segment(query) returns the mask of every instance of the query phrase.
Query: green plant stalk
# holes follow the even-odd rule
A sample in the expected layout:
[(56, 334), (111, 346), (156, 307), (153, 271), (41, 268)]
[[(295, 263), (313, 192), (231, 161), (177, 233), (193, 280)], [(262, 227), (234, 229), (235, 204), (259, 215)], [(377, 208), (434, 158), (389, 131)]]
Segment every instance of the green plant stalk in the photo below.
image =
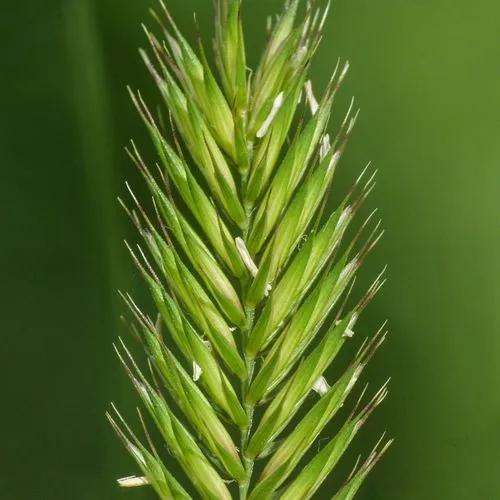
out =
[[(246, 450), (249, 440), (252, 428), (255, 405), (247, 403), (247, 395), (251, 384), (253, 380), (255, 365), (255, 360), (251, 359), (245, 354), (245, 363), (247, 372), (247, 376), (246, 380), (242, 381), (241, 388), (241, 400), (247, 416), (247, 427), (241, 430), (241, 447), (240, 452), (244, 468), (246, 472), (246, 476), (244, 480), (240, 482), (239, 486), (240, 500), (246, 500), (252, 477), (254, 465), (254, 459), (247, 457)], [(250, 334), (254, 325), (255, 313), (254, 309), (245, 304), (247, 323), (241, 333), (242, 348), (242, 352), (246, 353), (246, 346), (248, 337)], [(242, 283), (243, 295), (245, 296), (248, 290), (248, 284)], [(251, 216), (247, 211), (247, 221), (249, 221)], [(246, 237), (248, 230), (243, 234)], [(246, 225), (248, 229), (250, 224)]]
[[(246, 478), (239, 483), (240, 500), (246, 500), (247, 498), (249, 488), (252, 477), (254, 465), (254, 459), (247, 457), (246, 450), (252, 428), (254, 412), (255, 408), (253, 404), (246, 404), (245, 402), (244, 407), (248, 420), (248, 427), (241, 430), (241, 454), (243, 463), (246, 473)], [(255, 363), (255, 361), (247, 359), (247, 367), (248, 379), (242, 383), (242, 400), (245, 401), (249, 386), (252, 380)]]

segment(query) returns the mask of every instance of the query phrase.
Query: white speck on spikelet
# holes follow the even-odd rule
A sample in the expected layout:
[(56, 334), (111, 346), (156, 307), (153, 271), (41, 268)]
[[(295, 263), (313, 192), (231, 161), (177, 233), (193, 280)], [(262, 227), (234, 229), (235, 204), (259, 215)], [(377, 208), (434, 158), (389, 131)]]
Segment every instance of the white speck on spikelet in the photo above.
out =
[(309, 105), (311, 112), (312, 115), (314, 116), (317, 112), (319, 108), (319, 104), (315, 96), (312, 88), (312, 84), (311, 80), (308, 80), (305, 84), (305, 89), (307, 101)]
[[(347, 326), (346, 327), (345, 331), (342, 336), (348, 338), (352, 338), (355, 334), (355, 333), (352, 329), (358, 318), (358, 314), (354, 312)], [(336, 327), (342, 324), (343, 320), (338, 320), (334, 323)]]
[(243, 239), (238, 236), (235, 240), (236, 245), (243, 262), (254, 278), (258, 274), (258, 269), (249, 252)]
[(344, 331), (343, 337), (347, 338), (351, 338), (354, 337), (355, 334), (354, 331), (349, 328), (346, 328), (345, 333)]
[(200, 378), (203, 372), (200, 366), (199, 366), (194, 360), (192, 364), (193, 372), (192, 378), (194, 382), (197, 382)]
[(149, 484), (148, 478), (144, 477), (133, 476), (129, 476), (127, 477), (121, 478), (117, 480), (117, 483), (122, 487), (127, 488), (131, 488), (145, 486)]
[(269, 129), (277, 114), (281, 108), (283, 104), (284, 98), (284, 92), (280, 92), (274, 101), (272, 108), (268, 116), (256, 135), (257, 138), (263, 138), (267, 133)]
[(330, 390), (330, 386), (324, 377), (322, 376), (321, 378), (316, 381), (312, 388), (315, 392), (317, 392), (320, 396), (324, 396)]

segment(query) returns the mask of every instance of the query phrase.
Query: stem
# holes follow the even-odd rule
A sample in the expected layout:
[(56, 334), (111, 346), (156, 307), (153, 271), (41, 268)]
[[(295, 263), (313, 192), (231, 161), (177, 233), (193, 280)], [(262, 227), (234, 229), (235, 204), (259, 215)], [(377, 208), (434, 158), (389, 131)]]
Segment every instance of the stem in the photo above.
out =
[[(248, 338), (252, 330), (254, 322), (255, 310), (247, 306), (245, 298), (249, 286), (248, 282), (242, 284), (245, 308), (247, 319), (246, 325), (242, 331), (242, 350), (246, 365), (247, 376), (246, 380), (242, 382), (241, 389), (241, 400), (247, 416), (247, 427), (241, 430), (241, 454), (242, 462), (246, 472), (246, 476), (244, 480), (239, 483), (240, 500), (247, 500), (248, 492), (250, 485), (254, 467), (254, 460), (246, 457), (246, 451), (252, 427), (255, 406), (246, 402), (248, 392), (253, 378), (255, 366), (255, 360), (248, 357), (246, 353), (246, 347)], [(250, 227), (252, 216), (252, 207), (245, 205), (247, 223), (243, 233), (243, 238), (246, 241)], [(245, 171), (242, 176), (242, 191), (244, 193), (248, 179), (249, 171)]]
[(248, 376), (247, 380), (242, 383), (242, 399), (244, 403), (244, 407), (248, 418), (248, 424), (246, 428), (241, 431), (241, 455), (246, 472), (246, 476), (245, 480), (241, 482), (239, 487), (241, 500), (246, 500), (254, 466), (254, 460), (246, 457), (245, 452), (249, 439), (253, 420), (254, 410), (254, 406), (246, 404), (246, 397), (253, 375), (255, 363), (254, 361), (249, 361), (246, 357), (247, 365), (247, 370)]
[[(248, 358), (245, 354), (245, 358), (247, 371), (247, 379), (242, 382), (241, 391), (242, 402), (248, 419), (247, 427), (241, 431), (241, 455), (246, 474), (245, 479), (239, 483), (240, 500), (246, 500), (252, 476), (254, 465), (254, 460), (249, 458), (245, 454), (251, 431), (253, 421), (254, 409), (254, 405), (246, 403), (247, 394), (253, 378), (255, 365), (255, 361)], [(243, 352), (245, 353), (246, 346), (246, 342), (253, 325), (254, 317), (254, 310), (247, 310), (247, 324), (243, 332), (242, 341)]]

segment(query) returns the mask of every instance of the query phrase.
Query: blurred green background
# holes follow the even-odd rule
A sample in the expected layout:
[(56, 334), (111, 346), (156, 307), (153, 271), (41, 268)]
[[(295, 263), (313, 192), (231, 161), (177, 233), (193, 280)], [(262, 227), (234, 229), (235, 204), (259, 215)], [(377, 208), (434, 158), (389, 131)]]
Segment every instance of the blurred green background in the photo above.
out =
[[(353, 94), (363, 112), (338, 178), (339, 185), (347, 185), (370, 158), (379, 169), (379, 184), (370, 204), (379, 206), (388, 233), (366, 271), (371, 277), (384, 262), (388, 262), (390, 282), (369, 311), (365, 324), (372, 327), (382, 318), (390, 318), (391, 339), (374, 361), (369, 377), (378, 382), (392, 375), (391, 396), (354, 446), (367, 451), (383, 428), (398, 439), (395, 446), (360, 494), (361, 499), (497, 499), (500, 494), (500, 296), (499, 235), (500, 165), (500, 4), (493, 0), (336, 0), (313, 71), (315, 80), (324, 83), (339, 56), (350, 59), (353, 68), (342, 93), (339, 114)], [(149, 21), (147, 10), (153, 0), (30, 0), (23, 2), (3, 2), (0, 18), (0, 97), (1, 220), (2, 390), (0, 453), (0, 497), (7, 499), (86, 499), (151, 498), (148, 494), (118, 491), (113, 479), (136, 471), (103, 419), (109, 400), (133, 403), (134, 397), (112, 352), (111, 343), (122, 331), (118, 321), (121, 307), (114, 289), (142, 290), (120, 241), (131, 231), (115, 200), (125, 178), (136, 179), (122, 149), (130, 137), (145, 136), (126, 95), (125, 84), (150, 90), (145, 93), (157, 98), (135, 49), (144, 43), (139, 21)], [(265, 15), (279, 11), (281, 1), (248, 0), (245, 11), (251, 62), (263, 45)], [(209, 0), (167, 0), (186, 33), (195, 34), (192, 12), (196, 10), (203, 30), (210, 30), (213, 17)]]

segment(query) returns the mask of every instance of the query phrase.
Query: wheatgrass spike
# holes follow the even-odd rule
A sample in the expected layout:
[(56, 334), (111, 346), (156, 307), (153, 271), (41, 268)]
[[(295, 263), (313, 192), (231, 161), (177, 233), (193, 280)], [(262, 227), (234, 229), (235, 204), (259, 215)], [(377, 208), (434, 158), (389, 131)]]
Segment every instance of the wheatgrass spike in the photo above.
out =
[[(132, 183), (125, 183), (129, 198), (118, 200), (137, 231), (140, 240), (125, 244), (150, 293), (153, 307), (142, 309), (129, 293), (119, 292), (131, 314), (129, 324), (133, 339), (143, 348), (148, 371), (143, 372), (123, 340), (115, 342), (116, 353), (147, 411), (137, 411), (147, 446), (143, 445), (113, 404), (109, 422), (136, 463), (136, 470), (116, 476), (124, 489), (151, 489), (161, 500), (200, 498), (212, 500), (310, 499), (316, 495), (366, 421), (388, 395), (386, 383), (363, 408), (367, 384), (349, 416), (342, 412), (370, 360), (388, 336), (385, 322), (374, 335), (365, 338), (361, 316), (385, 283), (385, 268), (360, 295), (354, 285), (366, 259), (384, 233), (375, 209), (361, 220), (359, 213), (375, 188), (377, 170), (367, 164), (346, 194), (335, 195), (336, 177), (360, 114), (353, 97), (347, 104), (336, 130), (331, 126), (331, 114), (336, 113), (338, 93), (346, 78), (351, 63), (339, 59), (322, 94), (309, 74), (331, 10), (330, 0), (287, 0), (279, 16), (267, 18), (267, 43), (254, 68), (249, 67), (246, 14), (251, 7), (249, 0), (214, 0), (213, 57), (206, 52), (195, 16), (196, 36), (183, 34), (166, 0), (158, 0), (158, 8), (150, 10), (156, 27), (141, 26), (147, 43), (138, 53), (157, 88), (159, 107), (149, 108), (140, 91), (128, 89), (131, 101), (147, 131), (155, 157), (143, 156), (133, 140), (125, 150), (143, 178), (147, 196)], [(351, 500), (392, 443), (384, 435), (364, 460), (360, 460), (331, 500)], [(186, 476), (177, 480), (169, 470), (175, 460)], [(322, 435), (335, 418), (335, 431)], [(153, 421), (158, 433), (150, 433), (147, 421)], [(305, 459), (312, 446), (319, 451), (310, 459)], [(334, 379), (330, 368), (339, 366)]]

